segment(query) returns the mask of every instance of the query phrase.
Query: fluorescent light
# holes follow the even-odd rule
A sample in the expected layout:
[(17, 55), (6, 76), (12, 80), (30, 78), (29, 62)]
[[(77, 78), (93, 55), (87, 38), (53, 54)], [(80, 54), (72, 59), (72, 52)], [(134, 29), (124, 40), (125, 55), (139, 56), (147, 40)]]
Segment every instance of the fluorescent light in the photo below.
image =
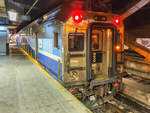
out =
[(14, 11), (8, 11), (8, 16), (10, 21), (17, 21), (17, 19), (18, 13)]

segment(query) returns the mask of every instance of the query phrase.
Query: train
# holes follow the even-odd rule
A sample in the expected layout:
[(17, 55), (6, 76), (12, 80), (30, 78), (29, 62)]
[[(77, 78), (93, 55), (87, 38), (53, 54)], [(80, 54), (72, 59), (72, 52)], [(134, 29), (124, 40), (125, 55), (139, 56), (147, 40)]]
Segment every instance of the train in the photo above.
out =
[(62, 84), (73, 94), (79, 99), (83, 101), (95, 102), (96, 103), (105, 102), (112, 98), (116, 93), (122, 90), (123, 61), (124, 41), (124, 27), (123, 23), (119, 17), (119, 15), (109, 13), (93, 11), (82, 7), (82, 3), (76, 2), (62, 4), (31, 23), (19, 31), (20, 37), (19, 45), (35, 59), (56, 79)]

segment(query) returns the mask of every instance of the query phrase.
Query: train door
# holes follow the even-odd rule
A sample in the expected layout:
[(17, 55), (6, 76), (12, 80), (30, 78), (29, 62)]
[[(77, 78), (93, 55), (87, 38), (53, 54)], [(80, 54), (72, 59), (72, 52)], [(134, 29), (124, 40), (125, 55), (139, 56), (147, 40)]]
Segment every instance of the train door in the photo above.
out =
[(107, 80), (113, 73), (113, 64), (112, 66), (114, 54), (113, 53), (113, 43), (112, 45), (113, 39), (113, 29), (109, 28), (111, 27), (106, 27), (95, 24), (91, 26), (90, 45), (89, 45), (90, 47), (90, 63), (91, 75), (93, 79), (93, 80), (98, 81)]
[(65, 81), (68, 82), (84, 83), (82, 82), (86, 80), (86, 56), (85, 51), (86, 51), (85, 47), (86, 49), (85, 38), (85, 33), (83, 32), (76, 32), (72, 33), (68, 33), (68, 37), (67, 56), (66, 63), (67, 67), (66, 65), (67, 71), (67, 76), (65, 75), (66, 76)]

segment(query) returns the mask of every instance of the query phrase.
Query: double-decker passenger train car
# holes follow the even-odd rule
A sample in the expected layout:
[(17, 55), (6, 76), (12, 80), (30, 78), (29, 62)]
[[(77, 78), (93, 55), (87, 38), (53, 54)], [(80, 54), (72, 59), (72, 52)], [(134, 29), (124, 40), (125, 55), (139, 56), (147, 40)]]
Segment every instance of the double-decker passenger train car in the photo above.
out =
[(79, 7), (79, 6), (83, 4), (77, 2), (72, 3), (65, 3), (53, 10), (39, 18), (21, 30), (20, 33), (25, 33), (26, 35), (27, 45), (23, 48), (44, 67), (60, 82), (74, 94), (79, 98), (83, 100), (86, 99), (91, 99), (95, 98), (95, 100), (103, 99), (103, 101), (107, 100), (120, 90), (122, 85), (122, 81), (121, 77), (123, 70), (123, 60), (122, 56), (123, 48), (123, 37), (124, 27), (119, 17), (111, 13), (98, 12), (92, 11), (88, 9)]

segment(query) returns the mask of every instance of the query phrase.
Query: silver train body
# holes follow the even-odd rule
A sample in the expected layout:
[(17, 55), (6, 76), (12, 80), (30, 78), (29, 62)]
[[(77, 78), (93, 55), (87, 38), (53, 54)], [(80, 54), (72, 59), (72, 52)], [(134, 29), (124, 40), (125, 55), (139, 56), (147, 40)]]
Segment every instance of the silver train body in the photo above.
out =
[(91, 96), (106, 98), (111, 97), (121, 89), (122, 85), (122, 79), (121, 79), (123, 71), (123, 47), (123, 37), (124, 27), (122, 23), (114, 24), (114, 19), (119, 16), (109, 13), (89, 11), (80, 10), (79, 12), (82, 19), (80, 22), (75, 22), (73, 16), (75, 11), (71, 9), (65, 5), (57, 8), (44, 15), (30, 24), (20, 31), (20, 34), (25, 34), (21, 39), (25, 39), (27, 40), (25, 45), (21, 46), (40, 63), (59, 81), (73, 93), (79, 98), (82, 99)]

